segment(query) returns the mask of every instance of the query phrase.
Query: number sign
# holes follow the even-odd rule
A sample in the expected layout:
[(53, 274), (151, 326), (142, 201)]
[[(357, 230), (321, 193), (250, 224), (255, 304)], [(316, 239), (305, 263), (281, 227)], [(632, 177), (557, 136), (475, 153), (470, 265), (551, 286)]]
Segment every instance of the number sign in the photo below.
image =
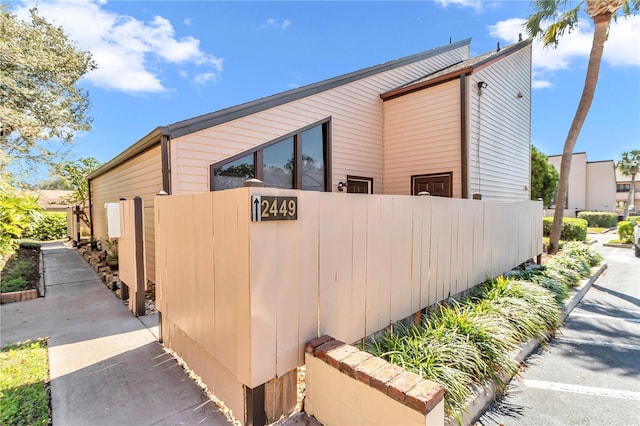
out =
[(253, 195), (251, 199), (252, 221), (294, 220), (297, 220), (298, 208), (297, 197), (269, 196), (263, 196)]

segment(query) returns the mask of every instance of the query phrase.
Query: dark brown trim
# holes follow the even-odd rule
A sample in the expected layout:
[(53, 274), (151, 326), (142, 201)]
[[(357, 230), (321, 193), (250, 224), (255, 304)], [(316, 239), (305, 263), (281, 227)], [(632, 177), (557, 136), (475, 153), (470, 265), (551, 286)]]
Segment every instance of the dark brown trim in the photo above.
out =
[(251, 389), (246, 385), (244, 386), (245, 392), (245, 424), (248, 426), (262, 426), (266, 424), (265, 403), (265, 385), (263, 384)]
[(91, 186), (91, 180), (87, 179), (88, 187), (88, 191), (89, 209), (90, 235), (92, 240), (94, 238), (93, 211), (93, 204)]
[(264, 181), (264, 177), (263, 173), (264, 165), (263, 153), (262, 149), (257, 151), (256, 150), (253, 154), (254, 158), (254, 174), (255, 178), (261, 181)]
[(324, 130), (326, 140), (325, 141), (325, 174), (326, 172), (325, 181), (325, 192), (332, 192), (332, 131), (332, 117), (329, 117), (327, 121), (323, 125), (325, 126)]
[[(367, 177), (351, 175), (347, 175), (347, 184), (349, 180), (367, 181), (370, 182), (370, 191), (369, 195), (374, 193), (374, 178), (372, 177)], [(347, 187), (348, 189), (348, 184)]]
[(143, 220), (143, 211), (142, 198), (138, 196), (133, 198), (134, 204), (134, 215), (135, 249), (136, 275), (136, 283), (132, 284), (136, 286), (136, 294), (135, 301), (130, 301), (130, 305), (135, 316), (145, 316), (145, 289), (144, 238), (143, 229), (144, 225)]
[(425, 89), (434, 86), (445, 83), (458, 78), (462, 75), (469, 74), (473, 71), (473, 67), (466, 67), (459, 70), (452, 71), (452, 72), (429, 80), (418, 83), (400, 88), (380, 94), (380, 98), (384, 101), (390, 100), (404, 95)]
[(160, 139), (161, 151), (162, 175), (162, 183), (163, 191), (167, 193), (167, 194), (171, 194), (171, 178), (170, 155), (170, 138), (166, 135), (162, 135)]
[(418, 195), (414, 193), (414, 180), (417, 178), (425, 178), (445, 176), (450, 176), (451, 184), (449, 190), (449, 198), (453, 198), (453, 183), (454, 185), (453, 176), (453, 172), (441, 172), (437, 173), (433, 173), (423, 174), (411, 175), (411, 195)]
[(299, 170), (302, 164), (302, 139), (300, 134), (296, 134), (293, 141), (294, 143), (293, 149), (294, 161), (293, 167), (294, 179), (294, 188), (298, 189), (302, 188), (302, 174), (300, 170)]
[(468, 193), (469, 159), (468, 151), (467, 130), (467, 106), (466, 75), (463, 73), (460, 77), (460, 120), (461, 142), (461, 178), (462, 180), (461, 185), (462, 193), (461, 195), (463, 199), (468, 199)]

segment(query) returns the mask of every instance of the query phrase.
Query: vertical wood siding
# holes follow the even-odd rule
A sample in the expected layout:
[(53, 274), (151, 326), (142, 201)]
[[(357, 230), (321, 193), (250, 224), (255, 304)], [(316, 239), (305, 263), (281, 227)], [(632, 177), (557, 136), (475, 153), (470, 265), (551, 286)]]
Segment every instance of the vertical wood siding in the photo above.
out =
[[(473, 73), (469, 81), (468, 91), (470, 100), (469, 115), (469, 194), (481, 193), (484, 200), (506, 201), (511, 200), (525, 200), (530, 198), (530, 129), (531, 83), (531, 45), (524, 48), (477, 72)], [(481, 81), (487, 82), (487, 86), (479, 96), (477, 83)], [(522, 94), (521, 98), (517, 97), (518, 93)]]
[(382, 103), (379, 94), (469, 57), (469, 46), (464, 46), (434, 57), (358, 80), (348, 84), (213, 127), (172, 140), (172, 186), (174, 194), (196, 193), (209, 190), (208, 166), (323, 119), (331, 116), (332, 166), (334, 189), (338, 181), (344, 181), (347, 174), (374, 177), (374, 192), (382, 193), (383, 161), (383, 120)]
[[(306, 342), (322, 334), (328, 334), (346, 342), (354, 342), (449, 296), (456, 295), (485, 280), (487, 276), (497, 276), (542, 252), (542, 203), (527, 201), (504, 203), (434, 197), (424, 197), (323, 193), (265, 188), (242, 188), (203, 194), (162, 197), (156, 199), (158, 285), (157, 302), (163, 317), (190, 338), (190, 342), (169, 346), (178, 353), (190, 353), (194, 344), (211, 355), (242, 383), (253, 388), (304, 363), (303, 350)], [(298, 221), (250, 222), (250, 194), (298, 196)]]
[(162, 173), (160, 149), (159, 145), (122, 164), (116, 168), (96, 178), (91, 181), (94, 236), (98, 239), (107, 239), (107, 224), (105, 203), (118, 202), (120, 198), (132, 199), (136, 196), (142, 197), (144, 210), (145, 259), (146, 279), (155, 283), (155, 240), (153, 208), (155, 194), (162, 190)]
[(462, 197), (461, 166), (460, 91), (460, 83), (457, 79), (452, 81), (412, 93), (384, 102), (384, 194), (411, 195), (411, 176), (430, 173), (453, 172), (453, 197)]

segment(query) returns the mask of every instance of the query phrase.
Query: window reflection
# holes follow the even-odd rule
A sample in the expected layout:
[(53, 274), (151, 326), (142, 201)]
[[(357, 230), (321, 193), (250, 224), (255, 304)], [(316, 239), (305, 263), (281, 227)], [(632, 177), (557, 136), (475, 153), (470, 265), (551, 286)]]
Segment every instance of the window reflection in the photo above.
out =
[(302, 143), (302, 162), (301, 166), (302, 190), (325, 191), (325, 172), (324, 155), (323, 126), (319, 125), (301, 133)]
[(251, 154), (214, 169), (214, 190), (220, 190), (241, 187), (243, 186), (245, 180), (250, 179), (255, 177), (254, 168), (254, 155)]
[(294, 163), (293, 136), (263, 149), (263, 161), (264, 165), (263, 172), (263, 180), (266, 187), (285, 188), (294, 188)]

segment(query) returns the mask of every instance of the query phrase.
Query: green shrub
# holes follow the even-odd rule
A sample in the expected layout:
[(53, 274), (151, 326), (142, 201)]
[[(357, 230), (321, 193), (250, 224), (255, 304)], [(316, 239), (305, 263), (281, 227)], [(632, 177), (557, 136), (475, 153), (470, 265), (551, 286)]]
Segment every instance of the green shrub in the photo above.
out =
[(633, 226), (632, 222), (628, 221), (622, 221), (618, 223), (618, 231), (619, 239), (621, 243), (633, 243)]
[(9, 271), (4, 274), (0, 286), (1, 292), (8, 292), (21, 291), (27, 289), (28, 283), (27, 278), (32, 272), (33, 266), (31, 262), (27, 260), (21, 260), (15, 262), (9, 270)]
[[(566, 241), (582, 241), (586, 240), (587, 232), (587, 221), (579, 218), (563, 218), (563, 221), (560, 239)], [(549, 236), (553, 221), (553, 217), (543, 217), (543, 236)]]
[(578, 213), (578, 218), (586, 220), (589, 227), (594, 227), (611, 228), (616, 227), (618, 219), (618, 215), (616, 213), (598, 212), (583, 211)]
[(640, 222), (640, 216), (628, 216), (626, 221), (638, 223)]
[(28, 227), (23, 234), (23, 238), (31, 238), (43, 241), (53, 240), (63, 238), (67, 235), (67, 217), (66, 213), (60, 212), (45, 212)]

